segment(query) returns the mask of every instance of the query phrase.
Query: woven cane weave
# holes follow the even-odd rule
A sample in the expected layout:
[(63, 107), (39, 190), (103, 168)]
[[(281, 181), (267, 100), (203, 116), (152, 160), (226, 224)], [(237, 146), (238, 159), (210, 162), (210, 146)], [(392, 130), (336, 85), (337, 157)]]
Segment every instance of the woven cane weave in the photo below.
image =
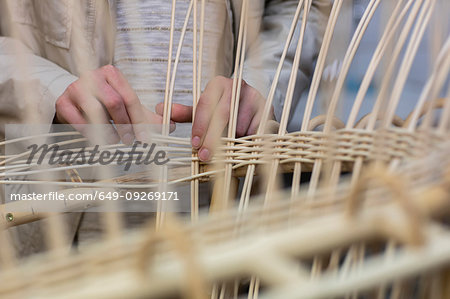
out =
[[(125, 189), (164, 188), (190, 183), (191, 211), (189, 217), (177, 217), (158, 206), (155, 219), (137, 229), (125, 230), (119, 213), (100, 213), (105, 235), (82, 250), (68, 250), (65, 241), (63, 214), (50, 214), (23, 203), (13, 203), (25, 207), (22, 213), (10, 213), (6, 204), (0, 207), (0, 295), (5, 297), (138, 298), (449, 298), (450, 244), (448, 221), (450, 214), (450, 96), (448, 86), (450, 63), (450, 41), (448, 29), (448, 2), (436, 0), (369, 0), (352, 35), (342, 29), (350, 10), (350, 1), (329, 1), (330, 10), (301, 118), (293, 118), (295, 87), (312, 11), (321, 1), (300, 0), (292, 10), (292, 23), (267, 97), (262, 120), (255, 135), (237, 138), (236, 131), (240, 83), (243, 77), (247, 33), (251, 28), (252, 4), (245, 0), (242, 4), (235, 52), (234, 81), (230, 107), (228, 128), (210, 162), (201, 162), (189, 139), (170, 136), (168, 131), (152, 136), (168, 154), (171, 171), (160, 178), (148, 172), (99, 180), (83, 180), (79, 174), (85, 165), (59, 165), (53, 170), (66, 175), (65, 180), (38, 179), (50, 170), (26, 164), (26, 152), (1, 156), (1, 185), (53, 185), (67, 192), (121, 191)], [(38, 220), (46, 236), (47, 251), (25, 259), (17, 258), (12, 245), (11, 228)], [(354, 95), (344, 92), (357, 53), (377, 13), (384, 17), (377, 40)], [(420, 45), (426, 43), (434, 49), (430, 59), (432, 66), (416, 100), (403, 97)], [(199, 46), (193, 48), (193, 107), (200, 96), (202, 34), (205, 24), (196, 16), (191, 39)], [(279, 85), (286, 86), (286, 95), (276, 125), (269, 117)], [(209, 182), (214, 186), (208, 209), (200, 209), (199, 184)], [(78, 132), (48, 133), (45, 137), (70, 136), (64, 145), (73, 145), (86, 139)], [(174, 82), (178, 58), (168, 60), (167, 87)], [(185, 19), (198, 15), (205, 2), (192, 0)], [(164, 124), (170, 124), (171, 104), (170, 90), (166, 90)], [(325, 70), (338, 56), (340, 67), (331, 80)], [(74, 203), (64, 203), (64, 212), (78, 211), (86, 206)], [(281, 78), (280, 74), (287, 59), (291, 62), (290, 76)], [(2, 145), (14, 145), (29, 139), (5, 140)], [(130, 147), (122, 144), (102, 146), (130, 151)], [(283, 190), (283, 174), (290, 174), (288, 188)], [(299, 130), (287, 132), (292, 121), (297, 122)], [(361, 110), (364, 104), (371, 106), (371, 111), (364, 116)], [(172, 56), (176, 41), (171, 36), (169, 52)], [(180, 48), (187, 30), (186, 25), (181, 29)], [(409, 107), (400, 118), (399, 107)], [(371, 85), (375, 90), (371, 99), (368, 92)], [(427, 29), (431, 38), (425, 39)]]

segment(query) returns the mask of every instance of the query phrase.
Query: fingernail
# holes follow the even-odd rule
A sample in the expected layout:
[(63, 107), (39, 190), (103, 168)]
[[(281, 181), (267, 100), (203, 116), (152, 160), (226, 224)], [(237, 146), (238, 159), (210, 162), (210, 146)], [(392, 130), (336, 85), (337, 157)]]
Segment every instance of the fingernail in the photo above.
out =
[(134, 138), (133, 135), (129, 134), (131, 133), (126, 133), (122, 138), (123, 143), (128, 145), (133, 143)]
[(210, 155), (209, 150), (205, 148), (203, 148), (199, 153), (199, 157), (201, 161), (209, 161)]
[(193, 147), (198, 148), (200, 145), (200, 138), (198, 136), (194, 136), (191, 141)]

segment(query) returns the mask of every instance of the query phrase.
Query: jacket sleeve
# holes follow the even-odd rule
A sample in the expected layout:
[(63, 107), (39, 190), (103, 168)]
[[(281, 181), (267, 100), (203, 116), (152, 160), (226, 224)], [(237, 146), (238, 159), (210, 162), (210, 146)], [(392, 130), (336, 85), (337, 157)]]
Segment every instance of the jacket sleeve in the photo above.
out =
[[(291, 1), (285, 0), (267, 0), (265, 6), (259, 36), (249, 45), (247, 57), (245, 61), (244, 74), (244, 79), (251, 85), (257, 89), (266, 97), (268, 94), (281, 57), (293, 18), (296, 9), (298, 4), (298, 0)], [(309, 86), (315, 64), (320, 48), (325, 29), (333, 0), (313, 0), (310, 11), (305, 32), (299, 70), (296, 83), (291, 111), (294, 109), (302, 94)], [(276, 118), (279, 122), (283, 109), (284, 101), (298, 41), (303, 14), (302, 10), (295, 33), (288, 51), (278, 83), (273, 103)]]
[(4, 123), (51, 123), (55, 112), (54, 105), (56, 100), (71, 83), (78, 78), (57, 65), (43, 58), (33, 54), (24, 44), (17, 40), (9, 37), (0, 36), (0, 82), (0, 124), (3, 128)]

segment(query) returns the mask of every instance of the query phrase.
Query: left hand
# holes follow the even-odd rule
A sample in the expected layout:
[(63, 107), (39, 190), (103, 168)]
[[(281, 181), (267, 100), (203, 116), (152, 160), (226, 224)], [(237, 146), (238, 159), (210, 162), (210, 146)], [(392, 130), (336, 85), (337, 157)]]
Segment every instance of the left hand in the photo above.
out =
[[(216, 146), (217, 145), (224, 130), (228, 124), (230, 113), (230, 107), (232, 92), (233, 79), (218, 76), (210, 81), (201, 95), (198, 102), (196, 110), (195, 118), (193, 123), (191, 143), (194, 148), (199, 150), (199, 157), (201, 161), (209, 161)], [(255, 134), (257, 130), (262, 117), (265, 103), (265, 98), (254, 88), (242, 80), (236, 130), (236, 136), (240, 137)], [(171, 120), (175, 122), (192, 122), (192, 106), (187, 106), (179, 104), (172, 104)], [(164, 103), (159, 103), (155, 109), (157, 114), (162, 115), (163, 113)], [(271, 118), (273, 119), (273, 108), (272, 106)]]

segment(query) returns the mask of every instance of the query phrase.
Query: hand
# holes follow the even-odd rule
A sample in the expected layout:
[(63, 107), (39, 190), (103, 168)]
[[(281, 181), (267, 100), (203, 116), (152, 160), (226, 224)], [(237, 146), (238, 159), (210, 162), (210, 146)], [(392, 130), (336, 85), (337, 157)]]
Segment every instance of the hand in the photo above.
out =
[(113, 120), (116, 125), (116, 129), (111, 125), (111, 138), (108, 138), (110, 142), (118, 142), (119, 138), (126, 144), (131, 144), (135, 138), (140, 139), (139, 134), (146, 134), (143, 132), (135, 132), (139, 126), (131, 126), (131, 124), (135, 125), (144, 124), (162, 124), (162, 117), (146, 109), (141, 103), (138, 97), (124, 76), (118, 69), (111, 65), (107, 65), (83, 75), (76, 81), (70, 85), (56, 101), (56, 118), (58, 122), (71, 125), (82, 133), (88, 133), (83, 131), (85, 127), (76, 125), (95, 124), (111, 124), (110, 120)]
[[(230, 107), (232, 92), (233, 79), (218, 76), (211, 80), (207, 85), (198, 102), (194, 122), (193, 122), (191, 143), (194, 148), (199, 150), (199, 160), (206, 161), (210, 160), (215, 147), (228, 123), (230, 112)], [(262, 117), (265, 103), (265, 99), (259, 92), (242, 80), (236, 130), (236, 136), (240, 137), (255, 134), (257, 130)], [(172, 108), (171, 119), (176, 122), (192, 122), (192, 107), (179, 104), (173, 104)], [(159, 103), (156, 107), (156, 111), (159, 115), (163, 115), (163, 103)], [(272, 106), (271, 118), (273, 119), (273, 108)]]

